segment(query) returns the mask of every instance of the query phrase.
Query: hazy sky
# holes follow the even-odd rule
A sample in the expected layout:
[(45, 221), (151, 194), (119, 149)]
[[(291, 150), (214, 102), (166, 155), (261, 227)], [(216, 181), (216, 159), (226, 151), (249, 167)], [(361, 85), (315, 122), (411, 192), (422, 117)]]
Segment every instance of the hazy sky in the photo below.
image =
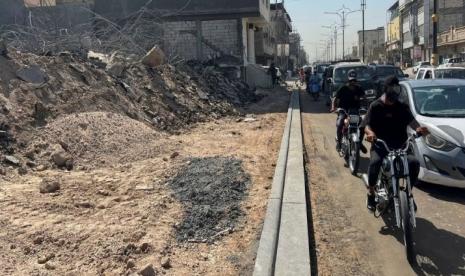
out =
[[(328, 40), (329, 29), (322, 28), (323, 25), (329, 25), (336, 22), (340, 24), (340, 18), (336, 15), (323, 14), (327, 11), (331, 13), (340, 9), (344, 6), (352, 10), (360, 10), (360, 0), (284, 0), (285, 6), (293, 21), (293, 25), (301, 35), (303, 40), (303, 44), (309, 55), (311, 60), (315, 60), (316, 48), (318, 48), (318, 55), (323, 55), (323, 48), (321, 40)], [(365, 29), (372, 29), (386, 25), (387, 10), (396, 0), (367, 0), (367, 6), (365, 20)], [(346, 24), (349, 25), (346, 29), (345, 41), (346, 49), (357, 44), (357, 31), (362, 29), (362, 12), (356, 12), (348, 15)], [(338, 40), (338, 50), (341, 56), (342, 50), (342, 30), (340, 30)], [(271, 0), (272, 4), (277, 0)]]

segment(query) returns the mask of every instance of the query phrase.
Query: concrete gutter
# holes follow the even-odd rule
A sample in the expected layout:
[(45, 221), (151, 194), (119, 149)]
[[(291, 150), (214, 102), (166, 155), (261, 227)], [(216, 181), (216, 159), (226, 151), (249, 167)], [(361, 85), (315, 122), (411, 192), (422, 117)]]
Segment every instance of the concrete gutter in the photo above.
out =
[(286, 275), (310, 275), (310, 253), (308, 236), (307, 213), (303, 152), (303, 144), (300, 111), (299, 92), (293, 92), (291, 98), (287, 120), (272, 186), (272, 190), (269, 200), (255, 265), (254, 276)]

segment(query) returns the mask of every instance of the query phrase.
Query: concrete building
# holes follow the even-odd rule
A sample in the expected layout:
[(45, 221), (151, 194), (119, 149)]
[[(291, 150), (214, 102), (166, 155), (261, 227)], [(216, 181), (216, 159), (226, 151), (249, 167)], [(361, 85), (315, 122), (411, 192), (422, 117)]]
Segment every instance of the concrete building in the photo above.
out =
[(444, 58), (465, 57), (465, 1), (461, 0), (448, 0), (446, 1), (439, 1), (439, 30), (440, 34), (438, 38), (438, 45), (439, 56), (440, 63)]
[[(269, 23), (270, 13), (270, 5), (269, 0), (217, 0), (213, 1), (207, 0), (200, 0), (188, 2), (180, 0), (158, 0), (150, 3), (146, 7), (160, 13), (160, 17), (163, 21), (163, 48), (168, 55), (177, 55), (185, 59), (207, 60), (211, 58), (228, 56), (230, 60), (235, 59), (239, 65), (256, 64), (255, 41), (255, 33), (257, 29), (265, 26)], [(137, 11), (142, 7), (147, 4), (147, 0), (95, 0), (95, 11), (112, 19), (124, 18)]]
[[(365, 30), (365, 60), (367, 63), (383, 61), (385, 58), (385, 31), (384, 27), (380, 27), (370, 30)], [(358, 31), (358, 50), (359, 48), (358, 57), (362, 60), (363, 31)]]
[(273, 62), (280, 68), (284, 69), (284, 70), (288, 68), (289, 54), (289, 35), (292, 31), (291, 18), (285, 8), (283, 3), (270, 4), (270, 22), (262, 28), (258, 28), (258, 30), (255, 34), (256, 61), (260, 64), (265, 65), (269, 65)]
[(24, 24), (26, 19), (26, 10), (23, 2), (19, 0), (2, 0), (0, 11), (0, 25), (7, 24)]
[(401, 31), (399, 7), (399, 3), (397, 0), (387, 11), (388, 18), (388, 22), (386, 28), (386, 60), (391, 63), (398, 65), (400, 65), (401, 59), (400, 55), (401, 49)]

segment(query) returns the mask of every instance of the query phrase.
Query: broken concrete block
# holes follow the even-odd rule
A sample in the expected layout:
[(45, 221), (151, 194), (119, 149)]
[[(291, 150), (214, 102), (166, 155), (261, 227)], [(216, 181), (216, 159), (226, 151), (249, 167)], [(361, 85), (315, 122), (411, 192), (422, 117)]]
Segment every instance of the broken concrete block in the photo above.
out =
[(165, 64), (165, 60), (166, 58), (164, 53), (157, 45), (150, 50), (142, 60), (141, 63), (149, 67), (155, 67), (160, 65)]
[(41, 84), (47, 81), (47, 78), (45, 72), (43, 72), (39, 66), (35, 65), (31, 66), (22, 68), (16, 72), (16, 76), (20, 79), (27, 82), (37, 84)]
[(125, 69), (125, 68), (124, 64), (120, 62), (117, 62), (112, 64), (108, 66), (107, 65), (107, 70), (109, 74), (115, 77), (121, 77)]

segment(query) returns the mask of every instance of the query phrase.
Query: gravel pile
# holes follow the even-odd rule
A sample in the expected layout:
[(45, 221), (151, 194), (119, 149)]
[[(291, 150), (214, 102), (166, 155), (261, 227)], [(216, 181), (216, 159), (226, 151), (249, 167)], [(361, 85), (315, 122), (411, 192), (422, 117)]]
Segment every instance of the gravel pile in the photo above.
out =
[(185, 216), (183, 220), (177, 228), (177, 238), (179, 242), (189, 241), (212, 242), (220, 238), (222, 234), (233, 230), (238, 221), (243, 215), (240, 205), (246, 195), (250, 181), (249, 175), (245, 173), (242, 167), (242, 161), (233, 158), (217, 157), (212, 157), (208, 158), (199, 158), (191, 159), (187, 165), (179, 170), (179, 173), (167, 183), (172, 188), (174, 196), (184, 205), (185, 212)]

